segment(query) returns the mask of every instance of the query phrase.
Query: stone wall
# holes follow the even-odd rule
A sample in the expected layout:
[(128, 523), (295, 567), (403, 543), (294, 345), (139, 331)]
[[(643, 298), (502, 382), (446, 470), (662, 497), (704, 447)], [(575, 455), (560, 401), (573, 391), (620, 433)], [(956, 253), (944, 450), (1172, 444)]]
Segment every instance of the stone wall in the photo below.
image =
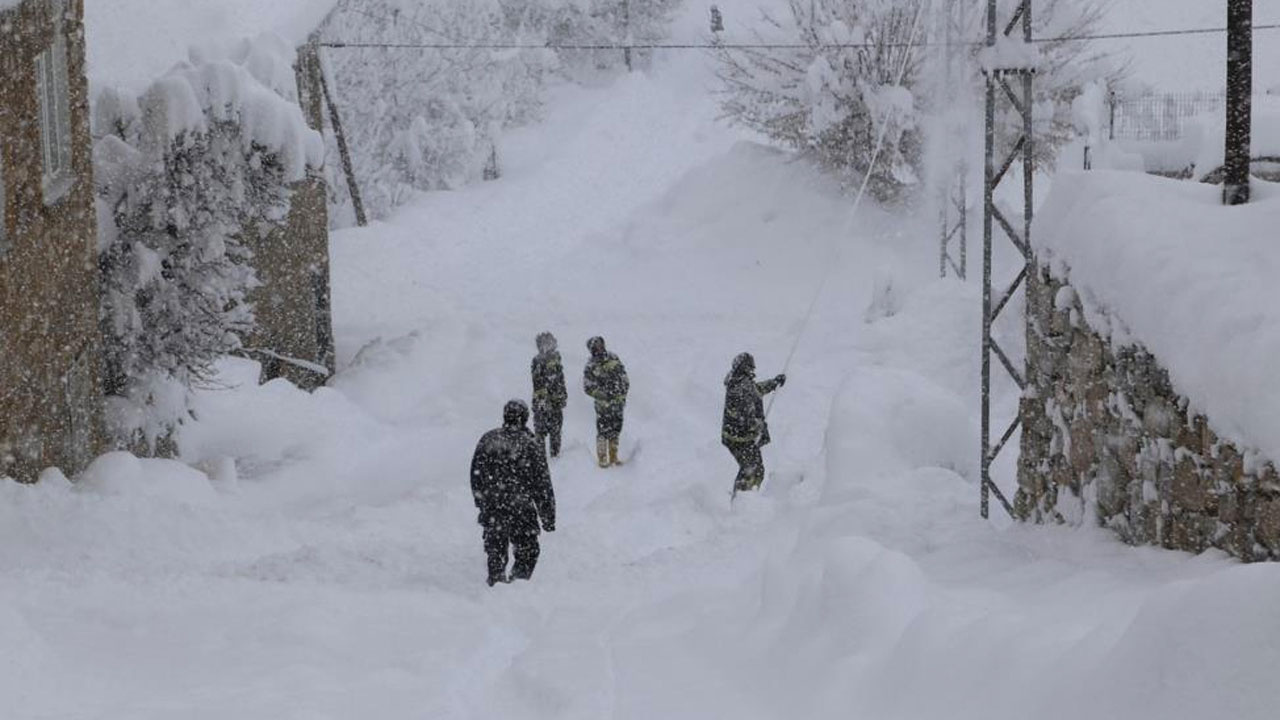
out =
[(1204, 417), (1190, 410), (1188, 401), (1177, 392), (1159, 361), (1138, 344), (1116, 345), (1087, 324), (1078, 296), (1068, 284), (1042, 267), (1029, 281), (1027, 300), (1027, 353), (1028, 387), (1023, 399), (1023, 420), (1016, 509), (1023, 519), (1040, 522), (1096, 523), (1113, 529), (1127, 542), (1197, 552), (1216, 547), (1244, 560), (1280, 559), (1280, 478), (1273, 463), (1219, 438)]

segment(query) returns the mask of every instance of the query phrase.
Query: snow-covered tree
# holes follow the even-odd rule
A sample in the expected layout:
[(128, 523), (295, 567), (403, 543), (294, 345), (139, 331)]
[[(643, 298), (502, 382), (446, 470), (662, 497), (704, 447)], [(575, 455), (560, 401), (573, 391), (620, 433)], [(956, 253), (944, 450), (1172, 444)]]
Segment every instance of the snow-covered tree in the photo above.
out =
[[(541, 45), (542, 40), (535, 30), (518, 27), (496, 0), (345, 0), (330, 19), (328, 34), (343, 41), (380, 47), (347, 47), (327, 52), (330, 83), (347, 131), (355, 168), (367, 209), (374, 216), (384, 215), (413, 192), (456, 188), (483, 177), (486, 163), (495, 155), (500, 130), (537, 118), (541, 108), (544, 76), (557, 65), (554, 53), (548, 50), (476, 46)], [(348, 201), (342, 189), (330, 197), (340, 207)], [(334, 213), (340, 223), (344, 212)]]
[[(539, 36), (552, 46), (591, 45), (652, 44), (664, 40), (668, 34), (671, 17), (681, 0), (500, 0), (511, 27)], [(559, 53), (561, 69), (572, 75), (585, 70), (616, 69), (624, 63), (626, 54), (614, 49), (568, 50)], [(638, 50), (632, 57), (633, 63), (642, 65), (648, 53)]]
[[(549, 79), (583, 80), (596, 73), (617, 71), (624, 63), (624, 54), (618, 49), (563, 49), (567, 46), (654, 43), (666, 37), (671, 13), (680, 0), (342, 0), (326, 25), (326, 38), (350, 44), (326, 52), (328, 77), (348, 135), (356, 175), (369, 214), (381, 217), (416, 192), (451, 189), (501, 173), (500, 133), (538, 119)], [(334, 222), (351, 222), (345, 183), (331, 182)], [(633, 62), (641, 66), (645, 54), (636, 52)]]
[(103, 291), (101, 321), (106, 347), (105, 388), (109, 396), (109, 423), (116, 442), (124, 447), (152, 446), (187, 415), (191, 390), (211, 380), (215, 361), (240, 349), (255, 320), (246, 294), (257, 284), (246, 240), (251, 233), (265, 233), (283, 224), (290, 208), (289, 184), (302, 178), (308, 165), (318, 165), (322, 154), (319, 136), (308, 129), (299, 109), (234, 61), (209, 61), (179, 67), (155, 83), (138, 101), (105, 91), (96, 102), (95, 125), (101, 135), (94, 150), (102, 220), (99, 264)]
[(731, 119), (809, 155), (856, 186), (869, 173), (869, 191), (882, 200), (893, 200), (918, 181), (922, 146), (918, 121), (920, 103), (912, 91), (918, 79), (924, 53), (912, 44), (924, 37), (926, 0), (868, 0), (856, 4), (839, 0), (789, 0), (786, 17), (765, 13), (754, 37), (762, 43), (793, 43), (795, 48), (741, 49), (725, 45), (714, 50), (720, 62), (723, 108)]

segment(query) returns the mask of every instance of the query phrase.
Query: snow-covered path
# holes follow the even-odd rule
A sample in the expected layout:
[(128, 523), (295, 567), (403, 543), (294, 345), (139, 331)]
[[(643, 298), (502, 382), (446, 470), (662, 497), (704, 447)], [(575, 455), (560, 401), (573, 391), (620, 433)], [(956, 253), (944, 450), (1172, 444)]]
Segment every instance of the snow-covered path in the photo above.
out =
[[(0, 487), (0, 679), (8, 718), (735, 718), (1272, 718), (1280, 693), (1272, 678), (1280, 656), (1280, 571), (1121, 545), (1104, 532), (993, 526), (977, 520), (974, 466), (977, 290), (933, 280), (931, 227), (869, 209), (850, 222), (847, 199), (807, 167), (719, 128), (700, 74), (659, 67), (652, 77), (627, 77), (607, 89), (564, 91), (544, 126), (511, 137), (502, 181), (425, 198), (387, 223), (338, 235), (334, 245), (335, 303), (343, 371), (332, 387), (309, 396), (280, 383), (254, 388), (252, 367), (227, 365), (230, 389), (206, 394), (186, 450), (214, 479), (155, 462), (117, 469), (81, 486)], [(527, 395), (534, 334), (548, 328), (560, 336), (571, 386), (566, 455), (552, 466), (561, 515), (533, 582), (489, 589), (465, 474), (472, 446), (510, 397)], [(717, 440), (723, 376), (734, 353), (752, 349), (764, 375), (780, 370), (820, 276), (835, 273), (799, 348), (774, 412), (770, 491), (727, 502), (734, 466)], [(638, 453), (628, 467), (602, 472), (592, 465), (590, 407), (577, 388), (588, 336), (602, 333), (628, 365), (634, 383), (623, 449)], [(894, 315), (866, 314), (876, 287), (894, 286)]]

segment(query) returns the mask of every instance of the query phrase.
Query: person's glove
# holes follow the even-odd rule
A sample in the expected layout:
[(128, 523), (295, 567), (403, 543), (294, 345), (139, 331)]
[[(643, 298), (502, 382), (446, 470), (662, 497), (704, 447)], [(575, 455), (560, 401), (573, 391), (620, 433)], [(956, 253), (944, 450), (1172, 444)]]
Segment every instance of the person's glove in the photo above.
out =
[(785, 374), (780, 374), (776, 376), (775, 380), (778, 386), (781, 387), (785, 385), (787, 379)]

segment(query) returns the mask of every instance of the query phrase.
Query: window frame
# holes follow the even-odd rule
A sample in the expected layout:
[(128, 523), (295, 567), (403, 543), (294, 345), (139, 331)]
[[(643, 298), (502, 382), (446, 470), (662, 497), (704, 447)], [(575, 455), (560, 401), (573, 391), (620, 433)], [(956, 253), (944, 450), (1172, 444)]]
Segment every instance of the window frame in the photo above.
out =
[(5, 174), (5, 144), (0, 138), (0, 257), (6, 256), (10, 248), (10, 236), (8, 220), (8, 204), (7, 189)]
[(60, 29), (52, 44), (35, 57), (35, 66), (38, 110), (40, 125), (40, 145), (42, 165), (42, 191), (45, 205), (53, 205), (66, 197), (74, 183), (70, 96), (66, 41)]

